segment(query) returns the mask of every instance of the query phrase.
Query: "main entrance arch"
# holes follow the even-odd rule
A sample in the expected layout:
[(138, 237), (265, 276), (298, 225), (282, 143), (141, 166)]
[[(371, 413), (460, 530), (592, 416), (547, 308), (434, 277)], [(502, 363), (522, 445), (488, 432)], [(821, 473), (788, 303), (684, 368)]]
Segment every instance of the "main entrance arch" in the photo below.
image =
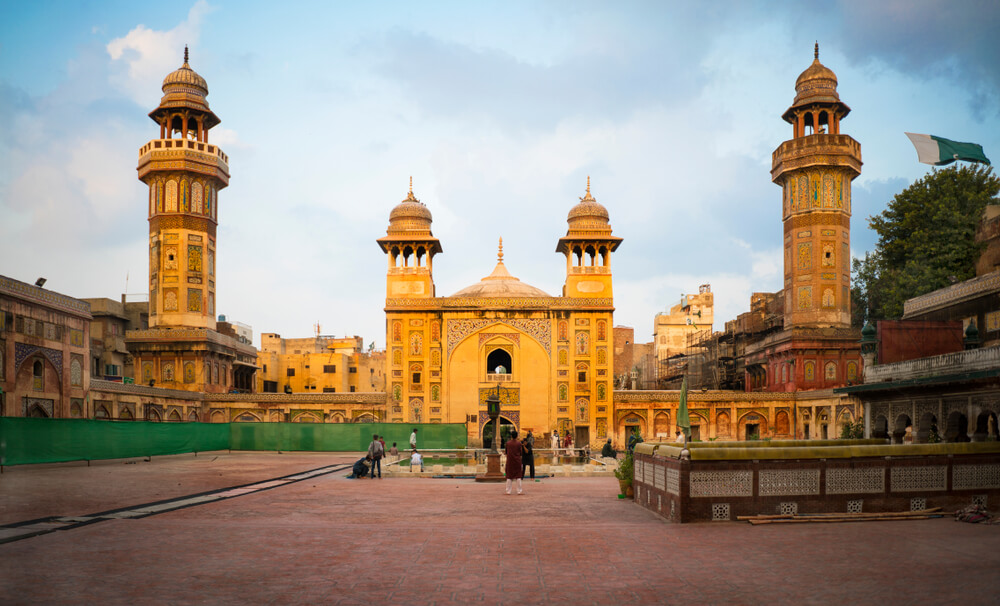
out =
[[(514, 422), (502, 414), (498, 419), (499, 420), (501, 441), (498, 446), (498, 450), (502, 450), (504, 445), (513, 431), (517, 431), (517, 427)], [(483, 426), (481, 432), (483, 447), (487, 449), (492, 449), (494, 433), (494, 423), (488, 420)]]

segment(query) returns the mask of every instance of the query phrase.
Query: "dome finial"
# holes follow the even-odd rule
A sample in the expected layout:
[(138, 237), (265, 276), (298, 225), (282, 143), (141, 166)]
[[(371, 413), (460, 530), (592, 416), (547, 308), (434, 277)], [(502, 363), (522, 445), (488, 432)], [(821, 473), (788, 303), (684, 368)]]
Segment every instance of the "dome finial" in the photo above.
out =
[(188, 47), (189, 46), (185, 45), (184, 56), (184, 63), (186, 66), (189, 62), (189, 52)]
[(587, 179), (587, 183), (586, 194), (589, 198), (590, 194), (590, 177), (588, 174)]
[(818, 60), (819, 52), (818, 39), (815, 43), (814, 50), (814, 59)]
[(409, 178), (409, 192), (412, 196), (412, 183), (413, 179), (411, 175)]
[(502, 263), (503, 261), (503, 250), (502, 237), (499, 238), (498, 255), (498, 263)]

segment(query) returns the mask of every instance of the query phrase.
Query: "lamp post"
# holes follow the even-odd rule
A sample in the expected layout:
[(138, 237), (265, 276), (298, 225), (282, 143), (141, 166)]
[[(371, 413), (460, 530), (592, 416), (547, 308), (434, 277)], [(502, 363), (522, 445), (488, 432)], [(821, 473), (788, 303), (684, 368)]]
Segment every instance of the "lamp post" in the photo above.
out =
[(501, 472), (500, 465), (500, 452), (498, 447), (498, 443), (500, 439), (500, 430), (499, 421), (501, 409), (500, 387), (500, 383), (498, 382), (494, 393), (489, 394), (486, 398), (487, 409), (487, 413), (492, 423), (494, 436), (493, 436), (491, 452), (486, 454), (487, 466), (486, 474), (476, 476), (476, 482), (501, 482), (505, 480), (505, 475)]

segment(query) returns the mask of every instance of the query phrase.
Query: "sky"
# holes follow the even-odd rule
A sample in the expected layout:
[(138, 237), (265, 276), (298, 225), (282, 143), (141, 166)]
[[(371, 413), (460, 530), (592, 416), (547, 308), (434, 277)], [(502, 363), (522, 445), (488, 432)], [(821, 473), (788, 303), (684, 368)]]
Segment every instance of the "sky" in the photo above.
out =
[(0, 274), (31, 283), (43, 275), (48, 289), (72, 296), (145, 299), (148, 291), (147, 189), (135, 176), (139, 148), (160, 132), (147, 115), (159, 102), (163, 77), (180, 66), (188, 44), (191, 67), (208, 81), (210, 107), (223, 120), (209, 135), (229, 155), (231, 182), (219, 195), (216, 312), (262, 331), (297, 338), (316, 334), (360, 337), (383, 348), (386, 257), (374, 241), (385, 234), (390, 210), (406, 197), (408, 183), (433, 214), (433, 231), (444, 249), (433, 261), (437, 296), (448, 296), (488, 275), (496, 264), (497, 238), (503, 237), (505, 266), (522, 281), (558, 296), (565, 278), (565, 259), (554, 251), (590, 175), (594, 197), (608, 209), (614, 234), (625, 239), (613, 258), (616, 324), (634, 327), (637, 342), (650, 341), (655, 317), (707, 282), (715, 294), (715, 330), (749, 308), (750, 294), (782, 288), (781, 191), (770, 180), (771, 152), (793, 133), (780, 116), (793, 103), (795, 78), (812, 62), (815, 40), (823, 63), (838, 75), (840, 99), (852, 108), (841, 129), (861, 143), (864, 167), (853, 186), (852, 255), (863, 256), (878, 240), (867, 224), (896, 194), (932, 169), (919, 163), (905, 131), (980, 143), (995, 162), (1000, 153), (1000, 4), (987, 0), (903, 0), (820, 2), (262, 2), (242, 0), (0, 2)]

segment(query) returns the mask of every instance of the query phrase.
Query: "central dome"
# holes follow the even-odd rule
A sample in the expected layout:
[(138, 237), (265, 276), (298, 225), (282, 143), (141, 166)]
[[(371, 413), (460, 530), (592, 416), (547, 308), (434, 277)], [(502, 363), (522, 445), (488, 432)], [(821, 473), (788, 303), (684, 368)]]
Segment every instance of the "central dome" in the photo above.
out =
[(813, 63), (800, 74), (796, 81), (795, 88), (797, 93), (793, 104), (797, 105), (807, 102), (839, 102), (840, 100), (837, 90), (838, 81), (834, 72), (822, 64), (818, 58), (818, 41), (815, 46)]
[(499, 246), (498, 263), (491, 274), (483, 278), (480, 282), (462, 289), (452, 295), (452, 297), (472, 297), (489, 298), (512, 297), (550, 297), (550, 295), (535, 287), (522, 282), (517, 278), (510, 274), (503, 262), (502, 241), (501, 237)]

